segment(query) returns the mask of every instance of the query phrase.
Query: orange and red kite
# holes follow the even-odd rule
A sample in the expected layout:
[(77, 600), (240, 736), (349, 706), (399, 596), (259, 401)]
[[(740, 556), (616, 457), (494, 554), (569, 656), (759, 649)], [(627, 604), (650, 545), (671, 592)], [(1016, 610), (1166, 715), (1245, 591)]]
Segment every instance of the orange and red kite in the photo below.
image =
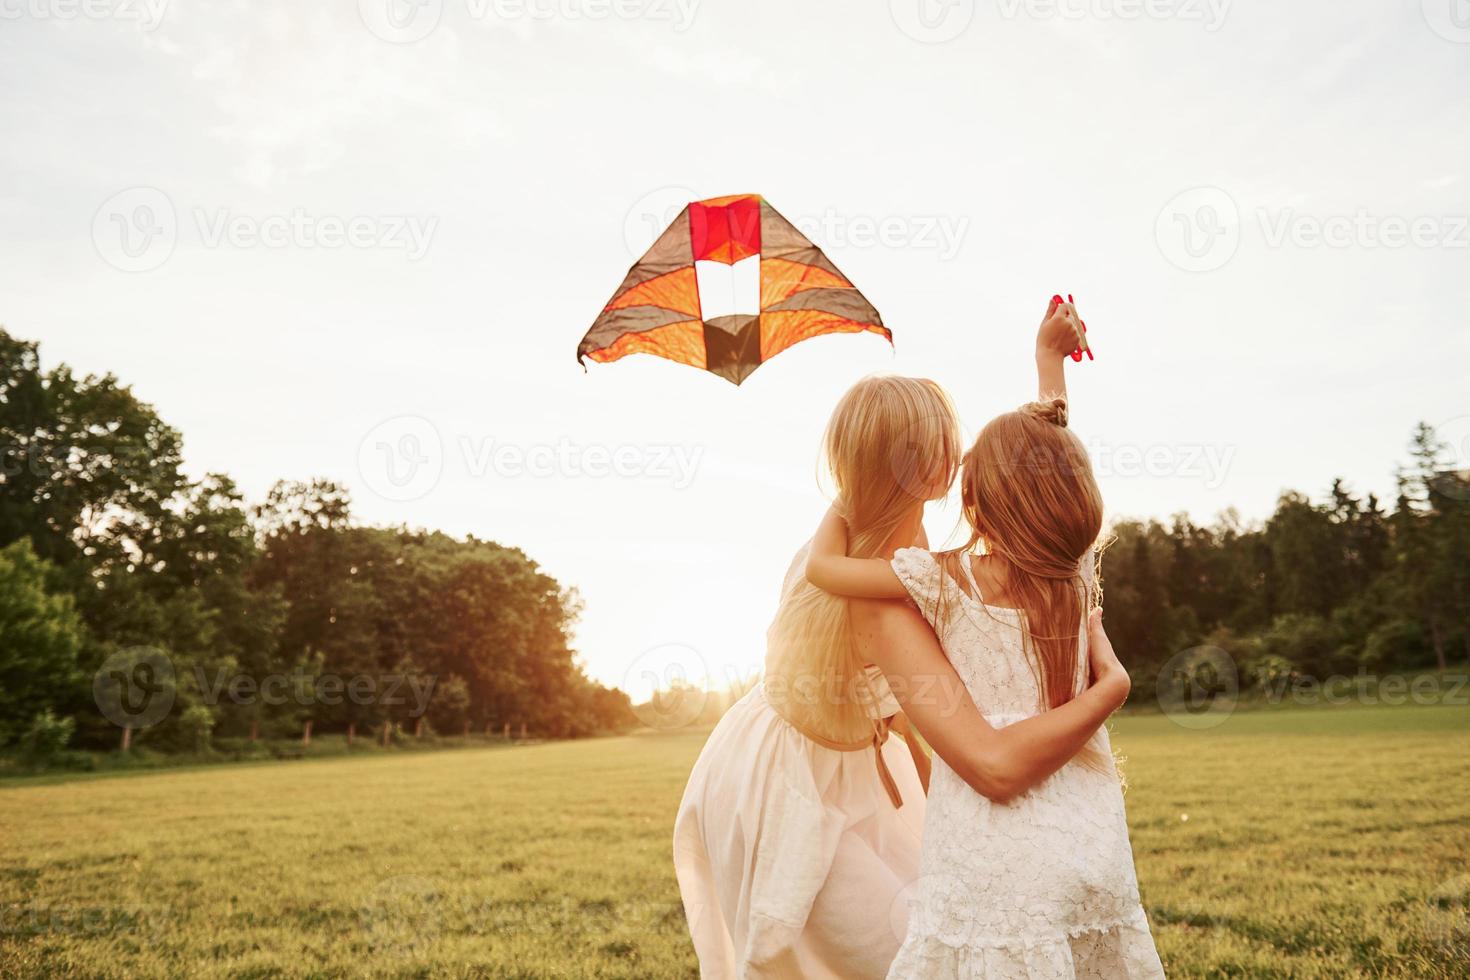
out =
[(738, 385), (762, 363), (794, 344), (821, 334), (871, 331), (893, 341), (878, 312), (811, 241), (758, 195), (737, 195), (690, 203), (630, 271), (578, 347), (578, 361), (611, 362), (631, 353), (650, 353), (715, 373)]

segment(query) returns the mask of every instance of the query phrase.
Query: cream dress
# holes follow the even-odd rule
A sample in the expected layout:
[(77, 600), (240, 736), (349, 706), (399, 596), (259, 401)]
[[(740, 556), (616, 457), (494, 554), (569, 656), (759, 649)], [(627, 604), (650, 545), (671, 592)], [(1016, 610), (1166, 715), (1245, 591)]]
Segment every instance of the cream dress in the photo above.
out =
[[(1163, 973), (1140, 900), (1117, 773), (1100, 773), (1074, 761), (1008, 804), (995, 804), (971, 788), (936, 756), (933, 761), (920, 876), (914, 893), (908, 935), (888, 975), (892, 978), (1047, 978), (1161, 978)], [(893, 568), (935, 630), (947, 654), (983, 715), (997, 728), (1038, 714), (1038, 687), (1022, 637), (1023, 615), (1016, 610), (985, 605), (966, 561), (969, 594), (944, 575), (929, 551), (903, 548), (894, 556)], [(1077, 683), (1083, 685), (1087, 666), (1082, 655)], [(1111, 756), (1104, 730), (1100, 746)]]
[[(900, 737), (858, 750), (840, 751), (818, 743), (781, 717), (762, 683), (729, 709), (708, 739), (692, 771), (677, 814), (674, 836), (674, 864), (691, 935), (705, 980), (744, 977), (837, 978), (853, 980), (884, 977), (907, 929), (906, 888), (917, 878), (925, 798), (909, 753)], [(869, 668), (868, 678), (878, 693), (873, 715), (883, 717), (899, 711), (877, 668)], [(803, 581), (804, 553), (799, 553), (787, 576), (782, 601)], [(874, 752), (879, 752), (901, 804), (897, 807)]]

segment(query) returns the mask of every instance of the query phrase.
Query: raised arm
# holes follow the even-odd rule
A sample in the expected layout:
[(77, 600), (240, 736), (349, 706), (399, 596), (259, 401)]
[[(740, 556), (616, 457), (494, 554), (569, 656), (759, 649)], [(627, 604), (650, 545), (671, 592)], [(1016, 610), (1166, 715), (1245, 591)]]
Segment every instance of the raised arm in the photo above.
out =
[(1036, 342), (1036, 359), (1038, 379), (1038, 399), (1044, 401), (1066, 397), (1065, 364), (1071, 353), (1078, 347), (1082, 333), (1075, 309), (1071, 304), (1058, 302), (1059, 297), (1053, 297), (1038, 331)]
[(907, 598), (908, 593), (887, 561), (879, 558), (863, 559), (847, 557), (847, 526), (835, 509), (829, 508), (814, 537), (808, 555), (805, 574), (808, 581), (819, 588), (836, 595), (860, 598)]
[(892, 602), (853, 600), (849, 604), (859, 656), (880, 666), (909, 720), (942, 759), (976, 791), (997, 802), (1005, 802), (1044, 780), (1078, 754), (1111, 713), (1126, 700), (1130, 687), (1128, 676), (1115, 656), (1096, 612), (1089, 623), (1089, 648), (1095, 682), (1069, 703), (1000, 729), (993, 728), (980, 713), (924, 618), (909, 605)]

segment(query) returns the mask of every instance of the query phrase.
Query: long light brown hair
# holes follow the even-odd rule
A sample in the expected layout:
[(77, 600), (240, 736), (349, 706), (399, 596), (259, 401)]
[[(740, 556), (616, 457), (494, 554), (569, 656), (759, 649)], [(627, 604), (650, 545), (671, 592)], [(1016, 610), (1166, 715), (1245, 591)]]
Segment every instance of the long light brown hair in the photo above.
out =
[[(932, 380), (876, 375), (859, 381), (839, 401), (826, 428), (822, 455), (835, 492), (836, 504), (848, 523), (848, 555), (860, 558), (886, 557), (896, 533), (916, 517), (925, 501), (943, 495), (955, 478), (961, 453), (958, 417), (946, 392)], [(767, 639), (766, 694), (787, 720), (835, 741), (856, 741), (872, 735), (871, 693), (856, 650), (848, 618), (847, 601), (814, 587), (794, 567)]]
[(1067, 427), (1067, 406), (1063, 398), (1029, 404), (993, 419), (981, 432), (964, 460), (960, 477), (963, 516), (972, 530), (968, 543), (942, 556), (944, 569), (951, 576), (980, 549), (989, 557), (1008, 600), (1023, 612), (1029, 650), (1041, 697), (1040, 710), (1057, 707), (1076, 696), (1086, 675), (1080, 634), (1087, 614), (1097, 601), (1094, 574), (1084, 577), (1082, 563), (1092, 560), (1103, 522), (1103, 503), (1085, 447)]

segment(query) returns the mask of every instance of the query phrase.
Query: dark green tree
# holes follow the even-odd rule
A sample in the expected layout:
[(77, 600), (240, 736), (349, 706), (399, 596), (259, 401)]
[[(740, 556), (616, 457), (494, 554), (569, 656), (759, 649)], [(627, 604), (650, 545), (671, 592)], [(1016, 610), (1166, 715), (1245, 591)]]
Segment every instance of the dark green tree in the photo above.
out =
[(28, 541), (22, 539), (0, 550), (0, 745), (8, 744), (25, 732), (31, 720), (44, 713), (68, 708), (81, 678), (77, 663), (84, 630), (69, 596), (48, 592), (48, 577), (54, 577), (54, 571), (34, 553)]

